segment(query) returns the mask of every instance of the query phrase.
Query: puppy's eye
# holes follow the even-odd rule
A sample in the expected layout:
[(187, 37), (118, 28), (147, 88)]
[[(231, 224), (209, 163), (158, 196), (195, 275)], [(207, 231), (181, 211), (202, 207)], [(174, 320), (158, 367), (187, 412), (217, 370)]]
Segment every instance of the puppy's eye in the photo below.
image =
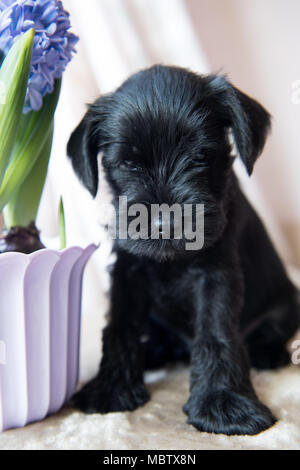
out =
[(191, 161), (191, 166), (196, 167), (198, 169), (202, 170), (202, 171), (210, 169), (207, 161), (200, 158), (193, 158)]
[(124, 169), (134, 172), (132, 171), (138, 171), (138, 166), (135, 162), (128, 160), (124, 160), (120, 165), (121, 168)]
[(193, 158), (192, 161), (195, 165), (204, 166), (208, 166), (208, 162), (205, 160), (201, 158)]

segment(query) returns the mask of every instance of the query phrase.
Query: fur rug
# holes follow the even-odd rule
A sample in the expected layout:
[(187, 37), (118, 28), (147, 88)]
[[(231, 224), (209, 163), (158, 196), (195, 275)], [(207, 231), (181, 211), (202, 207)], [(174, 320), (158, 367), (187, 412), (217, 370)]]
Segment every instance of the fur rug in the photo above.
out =
[(256, 436), (234, 436), (216, 435), (198, 432), (191, 426), (186, 424), (186, 417), (180, 409), (188, 394), (188, 373), (187, 369), (173, 370), (167, 373), (162, 372), (154, 377), (148, 377), (152, 382), (149, 386), (152, 393), (152, 400), (142, 408), (132, 413), (114, 413), (106, 415), (86, 415), (66, 407), (56, 415), (48, 418), (41, 422), (29, 425), (23, 429), (10, 430), (0, 434), (0, 449), (103, 449), (107, 450), (142, 449), (153, 450), (168, 449), (205, 449), (209, 450), (218, 449), (300, 449), (300, 370), (294, 365), (275, 372), (253, 373), (253, 381), (259, 396), (272, 410), (279, 420), (272, 428)]
[[(0, 434), (0, 449), (77, 449), (132, 450), (142, 449), (153, 450), (238, 449), (300, 449), (300, 367), (292, 365), (274, 372), (266, 371), (260, 372), (252, 371), (253, 382), (258, 395), (264, 403), (270, 407), (278, 421), (272, 428), (256, 436), (233, 436), (217, 435), (197, 432), (194, 428), (186, 423), (186, 417), (181, 409), (188, 395), (188, 369), (179, 366), (170, 370), (147, 374), (146, 379), (153, 398), (143, 407), (132, 413), (113, 413), (106, 415), (85, 415), (69, 407), (63, 408), (59, 413), (40, 422), (31, 424), (21, 429), (13, 429)], [(85, 315), (83, 319), (82, 338), (82, 354), (81, 358), (82, 370), (81, 379), (83, 383), (96, 372), (99, 360), (99, 329), (102, 325), (97, 317)], [(300, 331), (296, 337), (300, 339)]]

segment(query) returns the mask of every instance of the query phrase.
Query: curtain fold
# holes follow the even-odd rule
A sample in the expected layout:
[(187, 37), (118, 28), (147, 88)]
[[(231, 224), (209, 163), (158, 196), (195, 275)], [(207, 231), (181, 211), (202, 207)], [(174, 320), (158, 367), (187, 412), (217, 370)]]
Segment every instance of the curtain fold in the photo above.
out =
[(133, 72), (156, 63), (172, 64), (187, 67), (199, 73), (216, 72), (226, 73), (235, 85), (262, 102), (273, 115), (273, 131), (263, 154), (254, 171), (254, 176), (250, 181), (238, 163), (237, 169), (242, 185), (264, 220), (284, 260), (296, 266), (300, 264), (300, 192), (298, 181), (300, 171), (299, 142), (300, 104), (295, 104), (291, 98), (293, 81), (300, 79), (299, 49), (300, 37), (299, 21), (300, 15), (300, 3), (296, 0), (253, 0), (249, 1), (231, 0), (224, 2), (216, 0), (90, 0), (83, 2), (77, 0), (64, 0), (65, 8), (69, 10), (74, 32), (80, 36), (77, 54), (64, 74), (61, 96), (55, 118), (55, 132), (53, 149), (46, 186), (39, 213), (38, 223), (46, 240), (51, 244), (51, 238), (58, 234), (57, 213), (60, 194), (64, 200), (67, 229), (67, 243), (85, 245), (92, 241), (102, 243), (101, 249), (94, 255), (88, 270), (89, 300), (88, 308), (94, 308), (103, 298), (98, 286), (106, 290), (108, 283), (105, 267), (109, 260), (110, 245), (103, 234), (101, 206), (110, 199), (102, 176), (100, 159), (100, 183), (97, 198), (93, 200), (77, 179), (66, 156), (66, 145), (70, 134), (83, 116), (87, 103), (94, 101), (99, 94), (110, 92)]

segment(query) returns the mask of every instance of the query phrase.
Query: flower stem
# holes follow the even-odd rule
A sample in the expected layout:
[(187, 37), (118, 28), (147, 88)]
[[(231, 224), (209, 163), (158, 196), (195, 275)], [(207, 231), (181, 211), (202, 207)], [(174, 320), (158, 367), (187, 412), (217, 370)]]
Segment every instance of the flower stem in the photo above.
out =
[(5, 171), (10, 160), (11, 153), (16, 137), (24, 103), (30, 67), (32, 52), (34, 34), (34, 30), (31, 29), (18, 39), (14, 44), (5, 58), (0, 69), (1, 96), (0, 109), (0, 184), (4, 177)]
[(3, 209), (30, 173), (39, 155), (46, 144), (60, 92), (60, 86), (61, 80), (57, 80), (53, 94), (47, 95), (44, 99), (44, 104), (40, 111), (36, 112), (33, 111), (29, 114), (25, 115), (23, 114), (21, 119), (22, 133), (17, 135), (16, 142), (12, 151), (12, 156), (8, 167), (5, 173), (0, 189), (0, 211)]
[(40, 153), (30, 173), (19, 187), (3, 210), (4, 223), (6, 228), (8, 229), (15, 226), (21, 226), (25, 227), (35, 221), (45, 181), (47, 172), (53, 137), (53, 123), (52, 121), (48, 134), (48, 136)]

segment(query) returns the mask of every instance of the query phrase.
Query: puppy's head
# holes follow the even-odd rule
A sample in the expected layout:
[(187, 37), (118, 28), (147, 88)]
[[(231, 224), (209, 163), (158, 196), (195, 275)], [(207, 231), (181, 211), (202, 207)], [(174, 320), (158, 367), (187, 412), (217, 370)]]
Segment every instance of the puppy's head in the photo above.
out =
[[(154, 211), (156, 219), (151, 218), (151, 207), (163, 204), (170, 208), (174, 205), (183, 209), (169, 218), (171, 234), (175, 232), (175, 226), (184, 221), (184, 207), (192, 207), (192, 232), (195, 232), (198, 208), (204, 206), (204, 248), (211, 246), (221, 235), (226, 225), (228, 194), (233, 176), (232, 167), (233, 160), (228, 135), (230, 129), (238, 152), (250, 176), (256, 160), (263, 148), (270, 123), (270, 116), (261, 105), (232, 86), (223, 76), (200, 76), (181, 68), (160, 66), (155, 66), (130, 77), (112, 94), (101, 97), (91, 105), (83, 119), (70, 138), (67, 150), (76, 173), (93, 196), (97, 193), (98, 183), (97, 154), (103, 152), (102, 163), (114, 197), (114, 203), (117, 208), (121, 195), (126, 202), (126, 210), (138, 203), (148, 209), (149, 218), (148, 235), (139, 237), (121, 237), (119, 243), (125, 249), (131, 252), (161, 260), (182, 256), (186, 251), (186, 238), (184, 228), (181, 237), (164, 237), (164, 219)], [(157, 227), (159, 236), (150, 237), (152, 227)]]

